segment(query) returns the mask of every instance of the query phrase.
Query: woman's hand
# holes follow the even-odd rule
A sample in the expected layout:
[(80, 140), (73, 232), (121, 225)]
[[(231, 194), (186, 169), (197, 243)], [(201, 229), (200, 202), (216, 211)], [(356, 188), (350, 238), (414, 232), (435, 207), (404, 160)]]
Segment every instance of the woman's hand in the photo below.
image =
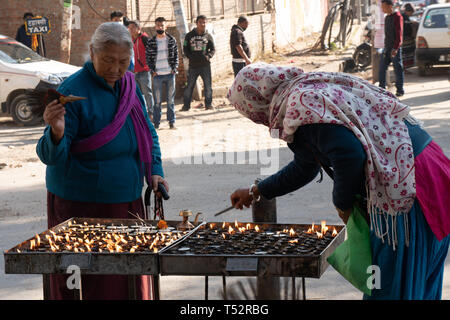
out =
[(339, 215), (342, 220), (343, 220), (344, 224), (347, 224), (349, 217), (351, 213), (351, 209), (343, 210), (340, 209), (336, 207), (336, 211), (337, 210)]
[(152, 186), (153, 190), (158, 197), (162, 197), (161, 191), (160, 193), (158, 190), (158, 183), (161, 182), (164, 186), (167, 192), (169, 192), (169, 186), (166, 180), (162, 177), (158, 175), (152, 175)]
[(45, 109), (43, 116), (44, 121), (51, 127), (51, 133), (52, 139), (55, 144), (58, 144), (64, 135), (65, 124), (65, 120), (64, 116), (66, 112), (64, 105), (57, 100), (54, 100), (48, 104)]
[(243, 206), (250, 207), (250, 206), (252, 202), (253, 198), (249, 193), (249, 189), (242, 188), (244, 189), (238, 189), (232, 193), (230, 197), (232, 205), (237, 209), (243, 209)]

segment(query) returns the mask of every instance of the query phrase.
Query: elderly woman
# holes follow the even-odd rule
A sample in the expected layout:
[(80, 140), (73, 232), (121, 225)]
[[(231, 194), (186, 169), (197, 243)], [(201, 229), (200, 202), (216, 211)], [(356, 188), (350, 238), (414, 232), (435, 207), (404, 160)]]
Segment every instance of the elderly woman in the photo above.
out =
[[(48, 227), (52, 227), (72, 217), (119, 218), (131, 218), (129, 211), (144, 217), (144, 208), (141, 196), (144, 180), (156, 190), (159, 181), (168, 189), (168, 184), (163, 178), (163, 171), (157, 133), (149, 120), (142, 95), (135, 83), (134, 75), (127, 70), (133, 45), (128, 29), (120, 24), (110, 22), (99, 25), (92, 37), (90, 47), (90, 61), (86, 62), (82, 69), (65, 80), (58, 89), (61, 94), (86, 97), (87, 99), (62, 105), (56, 100), (47, 105), (44, 114), (44, 120), (48, 125), (37, 145), (37, 153), (42, 162), (47, 165), (46, 175)], [(83, 299), (128, 299), (128, 276), (94, 276), (82, 276)], [(66, 275), (51, 275), (51, 299), (72, 299), (73, 293), (66, 288)], [(152, 280), (149, 276), (137, 277), (136, 283), (138, 299), (150, 299)]]
[(231, 202), (237, 208), (249, 207), (260, 196), (269, 199), (295, 191), (313, 180), (323, 167), (334, 179), (332, 200), (340, 216), (346, 223), (358, 194), (367, 199), (367, 218), (371, 228), (371, 244), (373, 265), (379, 266), (381, 273), (381, 288), (373, 289), (370, 299), (441, 299), (444, 263), (450, 242), (450, 217), (448, 208), (450, 204), (450, 162), (441, 149), (409, 114), (409, 107), (403, 104), (392, 94), (363, 80), (346, 74), (319, 72), (306, 73), (294, 67), (280, 67), (264, 64), (246, 66), (238, 75), (228, 93), (228, 98), (240, 113), (257, 123), (269, 126), (272, 134), (286, 141), (294, 154), (294, 160), (277, 173), (250, 187), (236, 190), (231, 196)]

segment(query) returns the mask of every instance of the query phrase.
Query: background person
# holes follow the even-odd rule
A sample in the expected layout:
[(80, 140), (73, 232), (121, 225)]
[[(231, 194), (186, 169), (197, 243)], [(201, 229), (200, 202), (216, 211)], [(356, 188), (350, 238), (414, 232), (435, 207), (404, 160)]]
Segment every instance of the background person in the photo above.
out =
[(367, 199), (367, 220), (370, 224), (370, 241), (372, 253), (372, 264), (380, 267), (381, 281), (380, 289), (372, 289), (372, 296), (364, 296), (365, 299), (441, 299), (444, 265), (450, 242), (450, 217), (448, 209), (450, 202), (450, 162), (440, 148), (409, 113), (410, 108), (399, 101), (390, 93), (354, 76), (342, 73), (313, 72), (305, 73), (293, 66), (283, 67), (259, 63), (247, 66), (237, 76), (228, 94), (228, 98), (238, 111), (253, 122), (267, 126), (288, 144), (289, 149), (293, 152), (294, 159), (277, 173), (248, 188), (237, 189), (230, 197), (232, 205), (239, 209), (247, 207), (260, 196), (269, 199), (290, 193), (301, 188), (313, 180), (322, 168), (332, 172), (333, 178), (332, 200), (342, 220), (346, 223), (358, 195)]
[(250, 49), (244, 35), (244, 31), (248, 28), (249, 23), (247, 18), (244, 16), (240, 16), (238, 19), (237, 24), (232, 26), (230, 37), (230, 46), (232, 57), (232, 64), (234, 76), (245, 66), (252, 63), (250, 59)]
[(395, 74), (396, 96), (400, 97), (404, 95), (404, 73), (402, 57), (402, 50), (401, 46), (403, 41), (403, 18), (401, 14), (393, 9), (393, 0), (382, 0), (382, 11), (386, 14), (385, 21), (385, 35), (384, 48), (380, 58), (379, 75), (379, 85), (382, 89), (386, 87), (386, 71), (391, 62), (393, 63)]
[[(25, 25), (27, 19), (30, 19), (34, 17), (33, 13), (28, 12), (24, 14), (23, 19), (24, 23), (18, 28), (15, 39), (28, 47), (40, 55), (45, 57), (46, 53), (45, 46), (45, 42), (43, 36), (39, 34), (29, 35), (26, 33), (26, 29)], [(41, 45), (42, 42), (42, 47)]]
[[(145, 111), (145, 103), (132, 73), (127, 71), (133, 44), (128, 29), (121, 24), (109, 22), (100, 25), (93, 34), (90, 46), (90, 60), (84, 64), (83, 68), (66, 79), (57, 90), (64, 95), (73, 94), (87, 99), (63, 105), (56, 100), (48, 104), (44, 113), (44, 120), (48, 124), (36, 147), (37, 155), (46, 166), (47, 209), (48, 229), (73, 217), (104, 218), (132, 218), (129, 212), (137, 213), (141, 218), (146, 218), (141, 194), (145, 179), (155, 191), (160, 181), (168, 189), (167, 183), (164, 179), (158, 136)], [(128, 299), (128, 276), (114, 275), (82, 275), (83, 299)], [(50, 299), (73, 299), (73, 292), (66, 287), (67, 275), (50, 275)], [(136, 276), (137, 299), (149, 299), (152, 292), (152, 276)]]
[(403, 61), (403, 66), (405, 69), (414, 66), (416, 45), (415, 44), (415, 39), (417, 32), (418, 27), (418, 23), (410, 20), (410, 16), (414, 15), (415, 9), (410, 3), (406, 3), (404, 7), (403, 13), (402, 14), (404, 26), (403, 31), (402, 57)]
[(214, 42), (212, 37), (206, 30), (207, 18), (203, 15), (199, 15), (196, 19), (196, 28), (186, 34), (183, 46), (183, 51), (185, 55), (189, 60), (189, 66), (187, 80), (187, 85), (184, 91), (184, 105), (180, 111), (189, 111), (193, 92), (198, 76), (202, 78), (204, 86), (205, 102), (205, 110), (212, 109), (212, 85), (210, 59), (214, 56), (215, 50)]
[(147, 34), (141, 30), (140, 24), (137, 20), (129, 21), (128, 28), (131, 35), (133, 41), (134, 63), (134, 68), (135, 78), (138, 85), (145, 98), (146, 103), (147, 107), (147, 111), (151, 120), (153, 121), (153, 114), (154, 102), (152, 90), (152, 85), (150, 69), (147, 63), (146, 53), (148, 49), (149, 45), (149, 39)]
[(153, 76), (155, 101), (154, 110), (154, 122), (155, 128), (159, 128), (161, 117), (162, 87), (166, 86), (167, 106), (167, 121), (168, 119), (170, 129), (175, 129), (175, 122), (176, 118), (175, 111), (175, 79), (178, 72), (178, 49), (176, 39), (166, 32), (166, 20), (162, 17), (158, 17), (155, 21), (156, 36), (150, 39), (147, 49), (147, 59), (150, 70)]
[[(113, 11), (110, 15), (110, 21), (120, 23), (127, 27), (129, 22), (128, 18), (121, 12), (119, 11)], [(134, 58), (134, 51), (132, 50), (131, 58), (130, 60), (130, 64), (128, 68), (129, 71), (134, 72), (135, 63)]]

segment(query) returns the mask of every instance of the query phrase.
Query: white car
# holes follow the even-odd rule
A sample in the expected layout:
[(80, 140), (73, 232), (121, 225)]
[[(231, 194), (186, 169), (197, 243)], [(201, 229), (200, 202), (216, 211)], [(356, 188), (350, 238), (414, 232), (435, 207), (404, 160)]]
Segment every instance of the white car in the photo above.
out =
[(435, 65), (450, 64), (450, 3), (442, 4), (431, 5), (426, 8), (420, 22), (416, 38), (416, 65), (418, 66), (420, 75), (424, 77), (427, 69)]
[(80, 69), (79, 67), (52, 60), (42, 57), (26, 46), (7, 36), (0, 35), (0, 96), (1, 114), (6, 115), (11, 115), (16, 123), (24, 125), (33, 125), (39, 122), (41, 119), (31, 112), (31, 108), (29, 102), (29, 98), (26, 94), (27, 90), (33, 89), (46, 90), (50, 88), (56, 89), (61, 82), (67, 77)]

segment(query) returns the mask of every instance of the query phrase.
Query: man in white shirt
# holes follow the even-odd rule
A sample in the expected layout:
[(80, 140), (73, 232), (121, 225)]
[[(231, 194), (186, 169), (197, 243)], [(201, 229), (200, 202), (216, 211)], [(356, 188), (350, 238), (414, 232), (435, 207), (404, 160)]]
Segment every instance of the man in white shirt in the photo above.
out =
[(177, 73), (178, 63), (178, 50), (175, 38), (166, 33), (166, 20), (162, 17), (158, 17), (155, 21), (155, 28), (157, 35), (150, 39), (146, 56), (148, 65), (153, 76), (153, 85), (154, 103), (153, 121), (155, 128), (159, 128), (161, 117), (161, 100), (163, 87), (165, 84), (167, 95), (167, 119), (171, 129), (175, 129), (175, 106), (174, 102), (175, 94), (175, 78)]

